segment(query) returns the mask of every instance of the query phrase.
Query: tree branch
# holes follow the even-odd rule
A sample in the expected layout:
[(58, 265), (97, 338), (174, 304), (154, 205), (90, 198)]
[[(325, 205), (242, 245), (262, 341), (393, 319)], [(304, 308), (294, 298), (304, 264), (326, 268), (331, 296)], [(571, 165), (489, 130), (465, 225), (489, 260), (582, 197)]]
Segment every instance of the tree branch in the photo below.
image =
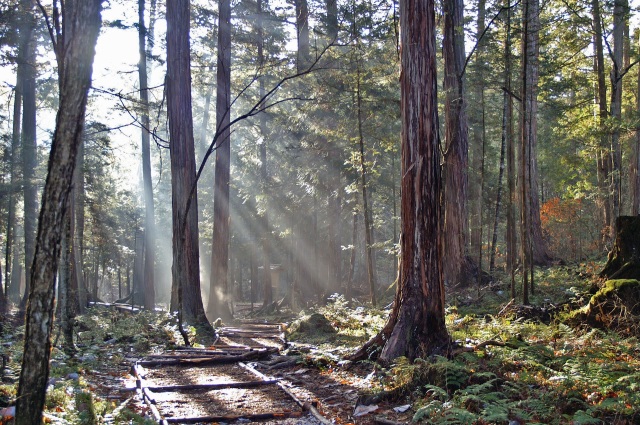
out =
[(516, 2), (508, 6), (502, 6), (498, 11), (493, 17), (488, 24), (484, 29), (480, 36), (476, 41), (471, 51), (467, 57), (465, 63), (461, 72), (460, 78), (464, 76), (467, 66), (478, 47), (480, 43), (494, 22), (499, 16), (502, 12), (513, 8), (517, 6), (520, 2), (520, 0), (516, 0)]

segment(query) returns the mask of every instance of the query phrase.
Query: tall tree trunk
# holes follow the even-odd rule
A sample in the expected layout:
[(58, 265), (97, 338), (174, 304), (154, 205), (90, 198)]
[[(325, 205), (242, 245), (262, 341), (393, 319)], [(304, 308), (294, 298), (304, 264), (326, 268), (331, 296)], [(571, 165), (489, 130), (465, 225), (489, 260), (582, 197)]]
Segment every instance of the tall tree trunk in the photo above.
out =
[[(75, 314), (71, 299), (73, 297), (72, 280), (73, 269), (72, 256), (72, 224), (71, 226), (73, 202), (70, 202), (63, 222), (60, 265), (58, 288), (59, 300), (60, 325), (63, 337), (63, 349), (66, 354), (71, 355), (75, 354), (75, 348), (73, 340), (73, 318)], [(72, 199), (73, 195), (71, 192), (70, 196)]]
[[(262, 141), (259, 146), (259, 150), (261, 166), (260, 167), (261, 189), (263, 198), (266, 205), (262, 217), (261, 241), (262, 245), (263, 271), (262, 277), (263, 287), (263, 305), (268, 307), (273, 301), (273, 293), (272, 289), (273, 285), (271, 273), (271, 234), (269, 226), (269, 213), (268, 199), (269, 193), (269, 178), (267, 166), (267, 139), (268, 135), (267, 131), (266, 112), (261, 113), (259, 122)], [(258, 19), (257, 38), (258, 68), (263, 75), (259, 82), (259, 95), (261, 99), (265, 96), (265, 87), (264, 76), (265, 67), (264, 46), (265, 40), (264, 33), (263, 0), (257, 0), (257, 9)], [(260, 108), (262, 109), (266, 107), (266, 103), (261, 103)]]
[(628, 8), (628, 0), (614, 0), (613, 21), (613, 67), (610, 75), (611, 83), (611, 102), (610, 106), (611, 118), (613, 122), (611, 137), (611, 160), (610, 187), (612, 214), (610, 218), (610, 227), (612, 230), (612, 235), (616, 233), (615, 225), (617, 218), (620, 214), (621, 204), (621, 172), (622, 152), (620, 144), (620, 128), (622, 101), (622, 73), (624, 65), (623, 61), (624, 41), (624, 30), (625, 18)]
[(41, 424), (48, 378), (55, 294), (54, 290), (57, 271), (64, 218), (67, 210), (78, 146), (80, 145), (88, 92), (91, 84), (92, 65), (95, 52), (95, 47), (100, 28), (101, 0), (65, 1), (62, 12), (64, 25), (61, 36), (56, 40), (56, 54), (58, 61), (59, 91), (59, 108), (56, 118), (56, 126), (53, 138), (47, 175), (43, 195), (33, 262), (30, 275), (30, 289), (27, 307), (24, 352), (17, 396), (16, 425)]
[(297, 69), (299, 73), (307, 67), (310, 55), (309, 25), (308, 23), (309, 13), (307, 0), (295, 0), (296, 16), (297, 51)]
[[(20, 85), (22, 92), (23, 109), (22, 120), (22, 146), (24, 210), (24, 223), (25, 269), (26, 276), (30, 276), (30, 269), (33, 261), (36, 230), (36, 224), (38, 207), (37, 202), (37, 190), (35, 182), (35, 171), (37, 163), (36, 122), (36, 48), (34, 6), (34, 0), (21, 0), (21, 6), (24, 22), (23, 29), (24, 33), (21, 39), (18, 63), (18, 75), (23, 76)], [(23, 312), (29, 293), (30, 279), (27, 277), (25, 291), (20, 307)]]
[[(494, 220), (490, 253), (489, 270), (494, 272), (495, 266), (495, 260), (497, 248), (497, 242), (498, 228), (502, 199), (503, 180), (505, 168), (505, 154), (507, 143), (511, 143), (510, 137), (511, 135), (510, 130), (511, 112), (509, 108), (510, 94), (504, 89), (503, 98), (503, 115), (502, 132), (500, 154), (499, 173)], [(507, 57), (505, 63), (505, 88), (510, 86), (510, 74), (510, 58)], [(505, 56), (509, 54), (507, 50)], [(510, 13), (508, 8), (507, 13)]]
[(469, 276), (466, 269), (465, 252), (466, 245), (467, 217), (466, 199), (467, 201), (468, 133), (464, 98), (463, 77), (463, 68), (465, 62), (463, 16), (464, 6), (462, 0), (444, 0), (443, 4), (444, 24), (443, 56), (444, 60), (445, 118), (445, 135), (446, 147), (444, 157), (445, 179), (443, 249), (443, 276), (446, 284), (455, 285), (467, 281)]
[(486, 42), (481, 38), (485, 28), (486, 0), (478, 0), (476, 28), (476, 37), (478, 45), (475, 55), (476, 71), (472, 76), (474, 82), (470, 86), (477, 106), (469, 111), (469, 120), (472, 130), (471, 134), (472, 138), (471, 148), (470, 183), (470, 202), (471, 206), (470, 221), (470, 250), (471, 254), (481, 259), (482, 251), (482, 225), (483, 195), (484, 155), (484, 139), (485, 135), (484, 122), (484, 111), (485, 107), (484, 98), (485, 81), (484, 74), (485, 69), (484, 60)]
[(144, 297), (144, 308), (153, 311), (155, 307), (155, 218), (151, 171), (150, 148), (150, 130), (147, 61), (147, 50), (146, 46), (147, 32), (144, 15), (145, 11), (145, 0), (138, 0), (138, 28), (139, 56), (138, 71), (140, 87), (141, 119), (142, 128), (141, 133), (143, 188), (145, 208), (145, 244), (143, 289)]
[(219, 17), (217, 62), (216, 131), (219, 135), (218, 147), (216, 151), (215, 170), (214, 203), (210, 292), (207, 311), (212, 317), (221, 317), (224, 321), (232, 319), (232, 314), (228, 304), (229, 289), (229, 222), (230, 144), (231, 82), (230, 76), (231, 68), (231, 9), (230, 0), (219, 0)]
[(78, 148), (76, 168), (74, 172), (74, 203), (75, 209), (73, 214), (74, 218), (72, 225), (74, 228), (73, 247), (72, 254), (74, 265), (74, 272), (78, 295), (78, 313), (83, 314), (87, 304), (87, 289), (83, 271), (84, 251), (84, 222), (85, 218), (84, 207), (85, 192), (84, 187), (84, 168), (85, 140), (83, 140)]
[(200, 288), (198, 232), (198, 214), (197, 191), (192, 191), (195, 181), (195, 162), (191, 91), (190, 54), (189, 29), (190, 23), (190, 6), (188, 2), (177, 0), (168, 0), (166, 13), (167, 25), (167, 106), (171, 147), (172, 205), (173, 251), (172, 284), (177, 290), (173, 291), (172, 308), (178, 308), (183, 318), (203, 324), (208, 323), (204, 311)]
[[(632, 214), (633, 215), (640, 215), (640, 123), (636, 125), (635, 134), (635, 141), (633, 161), (632, 165), (631, 182)], [(638, 91), (636, 95), (636, 113), (640, 116), (640, 68), (639, 66), (637, 77), (637, 89)], [(640, 45), (640, 34), (639, 32), (638, 42)]]
[(12, 138), (10, 152), (10, 191), (8, 197), (8, 208), (6, 238), (5, 265), (5, 295), (10, 302), (11, 298), (11, 284), (17, 271), (13, 269), (12, 265), (14, 259), (18, 257), (18, 253), (16, 239), (17, 232), (16, 213), (15, 202), (16, 204), (15, 192), (17, 192), (19, 151), (21, 136), (21, 121), (22, 95), (20, 87), (21, 76), (17, 75), (16, 87), (14, 93), (13, 117), (12, 128)]
[(538, 193), (537, 149), (537, 113), (538, 109), (537, 94), (539, 74), (539, 42), (540, 20), (539, 0), (526, 0), (524, 5), (523, 60), (522, 128), (523, 158), (523, 187), (525, 188), (523, 202), (526, 206), (526, 230), (528, 234), (526, 243), (527, 249), (531, 250), (532, 261), (529, 266), (534, 264), (541, 265), (549, 264), (551, 258), (545, 241), (543, 237), (540, 215), (540, 205)]
[(365, 243), (367, 266), (367, 273), (370, 292), (370, 299), (373, 306), (377, 306), (376, 291), (376, 278), (373, 261), (372, 244), (372, 222), (369, 209), (369, 205), (367, 181), (367, 171), (364, 147), (364, 139), (362, 125), (362, 107), (361, 80), (360, 59), (357, 58), (356, 102), (358, 125), (358, 136), (360, 152), (360, 162), (361, 186), (363, 202), (363, 209), (365, 229)]
[[(507, 252), (507, 270), (510, 276), (511, 297), (515, 299), (516, 294), (515, 279), (515, 271), (517, 264), (517, 245), (516, 212), (517, 195), (516, 191), (515, 140), (513, 136), (513, 102), (511, 94), (512, 90), (512, 85), (511, 74), (512, 70), (511, 49), (511, 7), (506, 10), (506, 33), (504, 49), (505, 71), (504, 77), (505, 91), (503, 95), (503, 137), (505, 141), (507, 152), (507, 175), (508, 187), (507, 210), (507, 230), (506, 234)], [(509, 0), (505, 0), (507, 6), (509, 6)]]
[(594, 42), (595, 48), (594, 69), (597, 79), (597, 95), (598, 111), (599, 143), (597, 151), (598, 200), (601, 209), (602, 229), (602, 245), (604, 246), (612, 237), (611, 229), (609, 228), (611, 221), (611, 207), (609, 193), (609, 186), (608, 181), (610, 177), (610, 171), (611, 167), (607, 133), (605, 130), (605, 124), (608, 115), (607, 106), (607, 100), (603, 41), (602, 22), (600, 10), (600, 0), (592, 0), (591, 4), (594, 30)]
[(327, 31), (327, 35), (329, 42), (336, 42), (338, 35), (338, 9), (337, 0), (326, 0), (327, 17), (326, 22)]
[(393, 328), (380, 356), (383, 361), (388, 361), (404, 355), (410, 359), (448, 351), (449, 338), (444, 319), (444, 287), (442, 275), (442, 261), (440, 248), (442, 219), (439, 203), (442, 185), (440, 170), (440, 143), (438, 133), (438, 122), (434, 2), (430, 0), (422, 1), (406, 0), (401, 2), (400, 14), (402, 33), (402, 69), (400, 78), (402, 126), (401, 251), (401, 264), (395, 303), (386, 328)]

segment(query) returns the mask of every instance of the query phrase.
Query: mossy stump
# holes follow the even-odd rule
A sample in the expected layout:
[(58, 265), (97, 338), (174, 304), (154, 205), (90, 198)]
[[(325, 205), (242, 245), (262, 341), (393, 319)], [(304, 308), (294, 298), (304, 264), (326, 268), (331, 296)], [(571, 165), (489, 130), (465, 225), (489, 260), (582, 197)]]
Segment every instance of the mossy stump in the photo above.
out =
[(311, 334), (311, 335), (326, 334), (335, 334), (337, 333), (336, 329), (332, 326), (330, 321), (323, 315), (319, 313), (314, 313), (309, 316), (302, 319), (299, 323), (293, 330), (298, 333)]
[(626, 334), (640, 335), (640, 281), (633, 279), (616, 279), (607, 281), (604, 285), (590, 300), (588, 305), (572, 313), (569, 319), (570, 324), (576, 325), (581, 324), (587, 324), (596, 328), (616, 330)]
[(607, 263), (599, 276), (606, 279), (636, 279), (640, 280), (640, 216), (619, 216), (616, 221), (616, 237), (613, 248), (609, 254)]

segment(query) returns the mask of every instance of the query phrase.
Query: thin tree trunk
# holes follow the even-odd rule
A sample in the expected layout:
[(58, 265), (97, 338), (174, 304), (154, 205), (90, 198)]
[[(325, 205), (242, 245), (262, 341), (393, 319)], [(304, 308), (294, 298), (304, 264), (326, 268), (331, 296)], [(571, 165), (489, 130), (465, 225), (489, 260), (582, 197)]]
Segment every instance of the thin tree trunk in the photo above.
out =
[(141, 133), (143, 188), (145, 208), (145, 237), (143, 290), (144, 296), (144, 308), (153, 311), (155, 306), (155, 212), (152, 186), (150, 152), (150, 133), (148, 84), (147, 51), (146, 45), (147, 33), (144, 16), (145, 6), (145, 0), (138, 0), (138, 28), (139, 56), (138, 71), (140, 87), (141, 119), (142, 126)]
[[(632, 215), (640, 215), (640, 122), (635, 129), (635, 146), (632, 166), (631, 181)], [(636, 113), (640, 116), (640, 68), (639, 66), (637, 77), (638, 91), (636, 97)], [(637, 41), (640, 43), (640, 33)]]
[(17, 236), (16, 211), (15, 205), (16, 201), (15, 194), (17, 190), (19, 150), (21, 137), (21, 119), (22, 97), (20, 86), (21, 76), (17, 75), (16, 87), (14, 93), (13, 117), (12, 128), (12, 137), (10, 153), (10, 189), (8, 203), (8, 208), (6, 238), (5, 267), (5, 294), (7, 301), (11, 300), (10, 284), (16, 271), (12, 266), (14, 257), (17, 258), (16, 234)]
[[(510, 276), (511, 297), (515, 300), (516, 294), (515, 275), (515, 271), (517, 264), (517, 249), (516, 210), (517, 196), (516, 189), (515, 144), (515, 140), (513, 136), (513, 102), (511, 94), (511, 74), (512, 70), (511, 51), (511, 7), (506, 12), (506, 34), (504, 50), (505, 66), (505, 92), (503, 96), (503, 136), (506, 142), (507, 156), (507, 174), (508, 188), (507, 211), (507, 233), (506, 237), (507, 241), (507, 270)], [(508, 6), (510, 0), (505, 0)]]
[[(262, 281), (263, 283), (263, 306), (270, 305), (273, 301), (273, 293), (272, 289), (273, 285), (271, 273), (271, 248), (270, 244), (271, 234), (269, 226), (269, 208), (268, 204), (269, 188), (269, 178), (267, 166), (267, 140), (268, 134), (267, 130), (266, 113), (261, 113), (259, 123), (262, 142), (259, 146), (259, 150), (261, 166), (260, 165), (261, 188), (263, 198), (266, 205), (262, 217), (262, 231), (261, 237), (262, 247), (263, 269)], [(264, 47), (265, 39), (264, 35), (263, 0), (257, 0), (257, 11), (258, 17), (257, 38), (258, 68), (264, 73), (265, 66)], [(266, 75), (263, 75), (259, 82), (259, 95), (262, 99), (265, 94), (265, 84), (264, 79)], [(266, 104), (262, 103), (259, 108), (264, 109)]]
[(471, 206), (470, 223), (470, 251), (472, 255), (476, 255), (481, 259), (482, 247), (482, 208), (483, 198), (482, 177), (484, 173), (484, 111), (485, 107), (484, 100), (484, 89), (485, 85), (484, 70), (485, 41), (481, 38), (485, 28), (486, 0), (479, 0), (477, 8), (476, 36), (478, 47), (475, 54), (476, 72), (472, 74), (473, 82), (470, 86), (475, 99), (478, 104), (476, 108), (470, 108), (469, 116), (472, 132), (470, 176), (471, 174), (470, 195)]
[[(492, 240), (491, 244), (489, 268), (490, 272), (494, 271), (495, 267), (495, 260), (497, 248), (497, 242), (498, 228), (502, 199), (502, 193), (503, 179), (505, 168), (505, 156), (506, 144), (510, 142), (510, 122), (511, 118), (508, 104), (511, 95), (506, 90), (503, 94), (503, 118), (500, 156), (498, 185), (497, 190), (495, 212), (493, 225)], [(507, 65), (505, 73), (510, 72), (510, 69)], [(510, 76), (505, 75), (505, 82)], [(504, 86), (508, 86), (506, 82)]]
[(85, 141), (83, 140), (78, 149), (76, 169), (74, 173), (75, 207), (74, 215), (75, 219), (74, 224), (75, 230), (73, 240), (73, 254), (74, 268), (78, 291), (78, 302), (79, 306), (78, 313), (83, 314), (87, 305), (87, 288), (83, 270), (84, 262), (84, 234), (85, 218), (84, 201), (85, 197), (84, 180), (84, 169)]
[(607, 100), (603, 42), (602, 21), (600, 10), (600, 0), (592, 0), (591, 4), (592, 10), (594, 33), (595, 56), (594, 61), (594, 69), (597, 79), (598, 126), (600, 134), (599, 144), (597, 152), (598, 200), (601, 209), (602, 229), (602, 246), (609, 242), (612, 236), (611, 229), (609, 228), (611, 221), (611, 207), (609, 193), (609, 186), (608, 182), (611, 168), (607, 134), (605, 130), (605, 123), (608, 117), (607, 104)]
[(297, 49), (297, 68), (298, 73), (307, 68), (310, 55), (309, 28), (308, 20), (309, 16), (309, 13), (307, 0), (295, 0), (296, 16)]
[(353, 295), (352, 294), (354, 271), (355, 273), (356, 253), (357, 236), (358, 220), (358, 214), (355, 209), (353, 212), (352, 239), (351, 237), (351, 249), (349, 267), (347, 282), (346, 293), (346, 297), (349, 303), (351, 303)]
[[(30, 269), (33, 261), (36, 231), (36, 224), (38, 211), (37, 196), (37, 190), (35, 182), (35, 171), (37, 163), (36, 122), (36, 40), (34, 32), (35, 25), (34, 4), (33, 0), (21, 0), (24, 23), (23, 27), (24, 35), (21, 39), (18, 64), (18, 74), (23, 77), (20, 85), (22, 92), (23, 107), (22, 122), (22, 149), (24, 212), (24, 223), (25, 269), (26, 277), (31, 275)], [(23, 312), (29, 293), (30, 279), (27, 277), (25, 291), (20, 308)]]
[(73, 206), (71, 201), (64, 219), (63, 224), (59, 278), (58, 289), (59, 296), (60, 324), (63, 337), (63, 351), (67, 354), (72, 356), (75, 352), (75, 348), (73, 340), (73, 324), (72, 320), (75, 315), (71, 301), (72, 293), (72, 278), (73, 268), (71, 251), (72, 243), (72, 235), (71, 223), (72, 217), (71, 210)]
[(219, 15), (218, 38), (216, 114), (217, 130), (220, 136), (216, 152), (215, 169), (214, 204), (211, 269), (210, 293), (207, 311), (213, 317), (220, 317), (226, 321), (231, 319), (232, 315), (228, 303), (229, 290), (228, 263), (230, 234), (229, 229), (230, 216), (229, 211), (230, 157), (230, 134), (231, 92), (231, 9), (230, 0), (219, 0)]
[(357, 103), (358, 135), (360, 154), (360, 160), (361, 186), (363, 202), (363, 209), (365, 229), (365, 244), (367, 264), (368, 281), (370, 292), (370, 301), (375, 308), (377, 304), (376, 293), (376, 278), (373, 264), (372, 241), (372, 225), (369, 212), (367, 178), (367, 170), (365, 158), (363, 129), (362, 128), (362, 97), (360, 84), (361, 82), (360, 63), (358, 58), (357, 64), (356, 99)]
[(526, 189), (525, 198), (527, 204), (527, 222), (529, 237), (528, 246), (532, 253), (532, 260), (528, 266), (550, 264), (551, 256), (548, 251), (547, 245), (543, 237), (540, 215), (540, 210), (537, 162), (537, 114), (538, 108), (537, 95), (539, 71), (539, 43), (540, 17), (539, 0), (526, 0), (525, 7), (523, 41), (523, 86), (522, 129), (525, 159), (525, 185)]
[(624, 24), (628, 6), (628, 0), (615, 0), (613, 16), (614, 17), (613, 28), (613, 68), (611, 74), (611, 102), (610, 109), (613, 122), (613, 129), (611, 135), (611, 143), (612, 167), (610, 175), (610, 186), (612, 213), (610, 220), (610, 227), (612, 230), (612, 234), (616, 234), (615, 224), (621, 210), (621, 171), (622, 153), (620, 143), (620, 131), (619, 127), (621, 118), (622, 98), (622, 80), (624, 41)]
[(58, 61), (59, 91), (59, 106), (53, 138), (47, 176), (44, 189), (33, 262), (29, 278), (31, 282), (27, 308), (24, 352), (18, 389), (15, 421), (17, 425), (41, 424), (48, 378), (55, 295), (54, 290), (59, 258), (64, 218), (68, 207), (68, 198), (71, 189), (77, 150), (80, 144), (88, 93), (91, 83), (92, 64), (101, 20), (101, 0), (85, 0), (64, 3), (62, 14), (65, 23), (61, 37), (56, 40), (56, 54)]

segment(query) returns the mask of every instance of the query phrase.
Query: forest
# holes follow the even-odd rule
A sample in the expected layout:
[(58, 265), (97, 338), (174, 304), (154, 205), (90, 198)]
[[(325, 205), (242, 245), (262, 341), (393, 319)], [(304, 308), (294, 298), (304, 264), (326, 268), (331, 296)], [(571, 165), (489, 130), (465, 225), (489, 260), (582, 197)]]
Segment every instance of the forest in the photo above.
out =
[(281, 424), (640, 424), (640, 109), (640, 5), (624, 0), (351, 0), (58, 0), (0, 0), (0, 379), (0, 424), (276, 423)]

